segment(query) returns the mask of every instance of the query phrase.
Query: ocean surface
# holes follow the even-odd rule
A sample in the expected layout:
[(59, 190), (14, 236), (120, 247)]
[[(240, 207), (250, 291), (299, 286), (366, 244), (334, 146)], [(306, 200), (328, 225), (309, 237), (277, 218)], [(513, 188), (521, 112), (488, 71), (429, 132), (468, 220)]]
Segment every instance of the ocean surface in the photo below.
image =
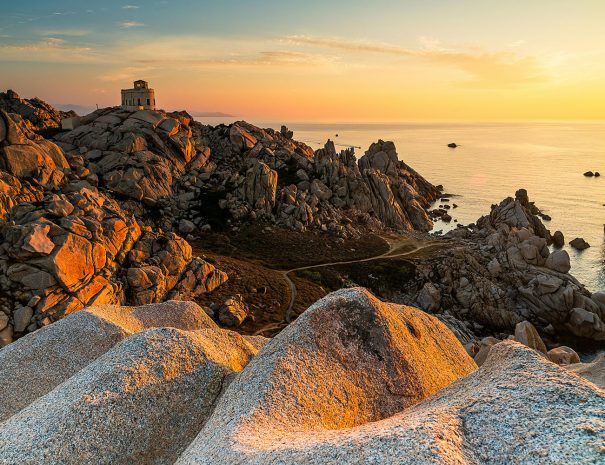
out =
[[(400, 158), (434, 184), (442, 184), (446, 192), (457, 196), (451, 201), (460, 207), (451, 211), (453, 217), (463, 224), (469, 224), (490, 211), (490, 207), (521, 188), (527, 189), (530, 200), (553, 219), (544, 223), (551, 231), (562, 230), (567, 243), (575, 237), (583, 237), (592, 247), (580, 253), (566, 245), (572, 261), (571, 273), (591, 291), (605, 291), (605, 122), (568, 123), (558, 122), (533, 122), (529, 123), (391, 123), (387, 124), (333, 123), (286, 123), (293, 132), (295, 139), (306, 143), (315, 149), (321, 147), (329, 137), (342, 147), (355, 146), (357, 157), (361, 156), (372, 142), (381, 139), (394, 141)], [(235, 118), (197, 118), (207, 124), (230, 123)], [(257, 126), (279, 128), (281, 123), (256, 121), (249, 121)], [(457, 226), (454, 222), (448, 224), (437, 222), (434, 229), (446, 231)], [(598, 178), (589, 178), (582, 175), (589, 170), (598, 171), (603, 175)], [(446, 147), (451, 141), (460, 145), (454, 149)]]

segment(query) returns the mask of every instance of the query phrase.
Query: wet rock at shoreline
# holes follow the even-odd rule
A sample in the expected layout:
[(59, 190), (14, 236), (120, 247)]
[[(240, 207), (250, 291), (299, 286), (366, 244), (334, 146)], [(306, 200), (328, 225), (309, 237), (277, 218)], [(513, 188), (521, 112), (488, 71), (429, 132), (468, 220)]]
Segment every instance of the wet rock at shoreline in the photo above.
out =
[(562, 232), (557, 230), (553, 235), (552, 237), (553, 241), (553, 245), (557, 248), (561, 248), (565, 245), (565, 241), (564, 236)]
[(590, 247), (590, 243), (589, 245), (583, 238), (577, 238), (573, 239), (569, 244), (575, 249), (581, 251), (586, 249)]
[(602, 319), (602, 307), (591, 298), (591, 294), (570, 274), (570, 255), (564, 250), (550, 251), (547, 246), (551, 236), (536, 214), (540, 211), (530, 202), (526, 191), (519, 190), (515, 199), (509, 198), (494, 206), (490, 214), (479, 219), (475, 229), (461, 228), (450, 232), (444, 236), (455, 241), (452, 248), (417, 264), (416, 280), (409, 292), (415, 296), (428, 282), (437, 287), (441, 296), (441, 305), (433, 312), (440, 313), (445, 311), (460, 320), (478, 326), (483, 332), (487, 328), (496, 335), (500, 332), (511, 334), (518, 323), (526, 320), (535, 326), (539, 333), (556, 341), (560, 337), (605, 341), (605, 326)]

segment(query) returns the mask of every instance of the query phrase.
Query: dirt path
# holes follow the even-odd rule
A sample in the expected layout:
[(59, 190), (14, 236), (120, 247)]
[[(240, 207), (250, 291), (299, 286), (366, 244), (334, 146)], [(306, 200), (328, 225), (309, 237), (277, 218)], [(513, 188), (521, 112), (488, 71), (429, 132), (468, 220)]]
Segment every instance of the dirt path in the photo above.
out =
[(411, 255), (440, 243), (436, 241), (420, 241), (410, 238), (406, 238), (402, 240), (389, 240), (382, 238), (390, 246), (388, 251), (377, 255), (359, 259), (330, 262), (312, 265), (293, 268), (288, 270), (284, 270), (279, 272), (288, 284), (291, 290), (291, 296), (290, 301), (285, 313), (285, 317), (283, 322), (270, 324), (261, 328), (255, 332), (256, 336), (266, 331), (285, 327), (291, 322), (292, 316), (292, 312), (297, 296), (297, 289), (295, 284), (288, 274), (300, 271), (341, 265), (345, 265), (373, 261), (383, 259), (390, 259), (399, 258)]

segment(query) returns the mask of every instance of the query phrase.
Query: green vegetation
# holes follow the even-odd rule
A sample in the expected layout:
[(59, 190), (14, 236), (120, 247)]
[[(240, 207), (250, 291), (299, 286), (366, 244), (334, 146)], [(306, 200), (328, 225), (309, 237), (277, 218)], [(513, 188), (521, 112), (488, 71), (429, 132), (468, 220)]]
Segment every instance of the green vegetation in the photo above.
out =
[(302, 278), (307, 279), (319, 285), (322, 285), (322, 276), (320, 272), (316, 271), (307, 270), (304, 270), (297, 272), (297, 276), (298, 276)]

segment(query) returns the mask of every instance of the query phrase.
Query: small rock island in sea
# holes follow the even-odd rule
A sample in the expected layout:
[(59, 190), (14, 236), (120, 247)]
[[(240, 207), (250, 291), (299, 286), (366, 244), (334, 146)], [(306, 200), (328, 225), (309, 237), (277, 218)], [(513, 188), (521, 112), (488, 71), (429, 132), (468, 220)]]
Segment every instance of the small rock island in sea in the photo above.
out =
[[(601, 463), (605, 438), (605, 356), (589, 357), (605, 347), (605, 292), (590, 292), (572, 274), (563, 234), (546, 229), (543, 215), (523, 188), (500, 202), (474, 223), (438, 236), (430, 233), (435, 220), (453, 216), (447, 194), (403, 161), (393, 142), (377, 140), (358, 158), (353, 148), (339, 151), (329, 139), (318, 151), (299, 141), (289, 128), (263, 129), (242, 121), (213, 127), (196, 121), (185, 111), (167, 112), (156, 108), (156, 93), (142, 79), (121, 93), (121, 106), (99, 109), (85, 116), (61, 112), (38, 98), (24, 99), (12, 90), (0, 94), (0, 346), (0, 464), (215, 464), (518, 463)], [(574, 247), (586, 248), (577, 238)]]

